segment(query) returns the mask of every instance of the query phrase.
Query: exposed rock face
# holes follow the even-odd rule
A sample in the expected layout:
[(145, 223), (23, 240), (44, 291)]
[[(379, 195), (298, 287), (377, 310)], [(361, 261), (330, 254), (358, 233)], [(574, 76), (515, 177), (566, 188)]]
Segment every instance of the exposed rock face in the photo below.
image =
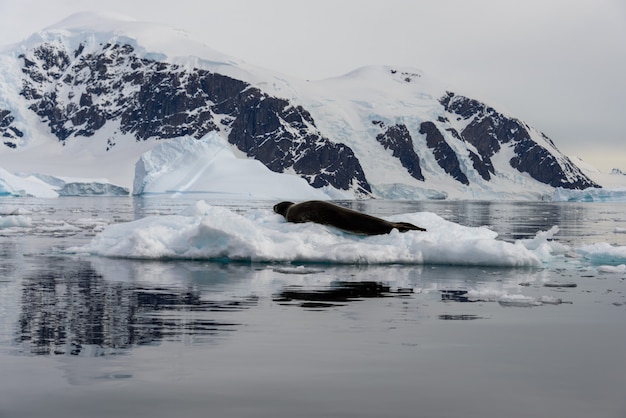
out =
[(138, 57), (130, 45), (106, 44), (96, 53), (86, 53), (82, 45), (73, 52), (54, 44), (42, 44), (28, 55), (22, 55), (25, 78), (21, 94), (29, 101), (31, 110), (36, 112), (61, 142), (71, 137), (89, 137), (111, 120), (119, 123), (119, 132), (133, 134), (138, 141), (153, 138), (164, 139), (188, 135), (199, 138), (212, 131), (228, 131), (228, 140), (249, 156), (259, 160), (272, 170), (278, 172), (293, 170), (315, 187), (330, 185), (343, 190), (351, 189), (366, 194), (371, 191), (360, 163), (350, 148), (343, 144), (330, 141), (319, 132), (312, 117), (306, 110), (283, 99), (270, 96), (242, 81), (226, 76), (199, 69), (190, 70), (179, 66)]
[(517, 119), (506, 117), (491, 107), (472, 99), (450, 93), (441, 98), (440, 102), (447, 112), (469, 122), (460, 133), (460, 137), (468, 143), (474, 146), (479, 155), (472, 153), (471, 157), (474, 163), (474, 167), (484, 179), (489, 179), (490, 173), (494, 173), (491, 158), (504, 147), (512, 147), (514, 156), (510, 161), (511, 166), (521, 172), (527, 173), (532, 177), (540, 182), (556, 187), (579, 189), (598, 186), (586, 177), (579, 168), (557, 150), (553, 142), (543, 134), (541, 134), (547, 145), (553, 149), (559, 157), (532, 139), (527, 125)]
[(444, 137), (433, 122), (423, 122), (420, 126), (420, 133), (426, 135), (427, 146), (431, 149), (439, 165), (443, 168), (445, 172), (452, 176), (456, 180), (465, 185), (469, 185), (469, 181), (461, 169), (457, 155), (447, 142), (446, 142)]
[(11, 114), (11, 111), (7, 110), (0, 109), (0, 133), (3, 139), (3, 144), (11, 148), (16, 148), (15, 140), (23, 136), (23, 132), (18, 129), (12, 125), (15, 119)]
[(405, 167), (411, 176), (418, 180), (423, 181), (424, 177), (421, 170), (420, 161), (419, 157), (416, 152), (412, 138), (409, 131), (405, 125), (399, 124), (387, 127), (382, 121), (372, 121), (373, 125), (377, 125), (384, 131), (376, 136), (377, 141), (387, 149), (392, 150), (392, 155), (400, 160), (403, 167)]

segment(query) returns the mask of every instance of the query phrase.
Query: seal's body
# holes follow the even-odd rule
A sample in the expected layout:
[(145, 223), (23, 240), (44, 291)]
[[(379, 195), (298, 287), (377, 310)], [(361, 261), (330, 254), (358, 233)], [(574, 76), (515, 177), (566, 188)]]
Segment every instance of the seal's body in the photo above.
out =
[(403, 222), (391, 222), (369, 215), (333, 204), (325, 201), (307, 201), (302, 203), (284, 202), (279, 203), (274, 206), (275, 212), (285, 217), (287, 221), (297, 223), (312, 222), (332, 226), (347, 232), (365, 235), (376, 235), (387, 234), (397, 228), (400, 232), (415, 231), (426, 231), (424, 228), (418, 227), (412, 224)]

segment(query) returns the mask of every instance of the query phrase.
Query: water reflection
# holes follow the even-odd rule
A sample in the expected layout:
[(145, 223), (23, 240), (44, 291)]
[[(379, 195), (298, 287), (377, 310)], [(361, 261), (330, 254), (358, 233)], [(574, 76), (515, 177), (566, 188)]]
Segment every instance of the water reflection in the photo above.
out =
[(468, 296), (468, 290), (441, 290), (441, 300), (446, 302), (450, 301), (457, 302), (474, 302), (477, 300), (471, 300)]
[(480, 319), (484, 319), (484, 318), (477, 315), (469, 314), (442, 314), (437, 317), (441, 320), (459, 320), (463, 321)]
[(383, 284), (384, 283), (369, 281), (355, 282), (336, 281), (327, 286), (317, 289), (313, 289), (294, 286), (287, 287), (281, 292), (275, 296), (274, 301), (287, 305), (295, 304), (304, 308), (315, 309), (341, 306), (348, 302), (366, 298), (377, 298), (409, 294), (411, 289), (405, 290), (401, 289), (395, 293), (391, 293), (390, 287)]
[(237, 329), (238, 323), (224, 319), (223, 312), (239, 311), (255, 305), (258, 301), (254, 297), (216, 301), (204, 300), (197, 286), (145, 286), (123, 281), (115, 282), (104, 279), (88, 261), (79, 261), (60, 258), (49, 258), (47, 268), (23, 278), (20, 315), (17, 330), (16, 341), (27, 354), (42, 355), (57, 354), (90, 356), (119, 354), (134, 346), (159, 343), (164, 340), (179, 340), (185, 338), (209, 340)]

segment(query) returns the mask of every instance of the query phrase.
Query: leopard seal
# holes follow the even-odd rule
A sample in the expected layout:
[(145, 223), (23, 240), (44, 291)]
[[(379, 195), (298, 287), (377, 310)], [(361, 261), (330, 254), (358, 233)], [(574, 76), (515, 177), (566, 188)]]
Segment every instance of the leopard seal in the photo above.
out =
[(288, 222), (299, 223), (312, 222), (331, 226), (347, 232), (363, 235), (378, 235), (387, 234), (396, 229), (401, 232), (414, 231), (427, 231), (425, 229), (406, 222), (392, 222), (340, 206), (324, 201), (313, 200), (299, 203), (295, 203), (286, 201), (276, 204), (273, 208), (274, 212), (283, 216)]

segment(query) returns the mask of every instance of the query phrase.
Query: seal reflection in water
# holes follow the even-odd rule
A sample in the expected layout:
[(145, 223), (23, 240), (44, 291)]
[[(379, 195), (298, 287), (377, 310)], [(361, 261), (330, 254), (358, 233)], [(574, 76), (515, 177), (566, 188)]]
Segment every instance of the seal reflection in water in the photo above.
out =
[(426, 231), (426, 229), (404, 222), (391, 222), (369, 215), (324, 201), (307, 201), (296, 204), (292, 202), (283, 202), (279, 203), (274, 206), (274, 212), (283, 216), (289, 222), (297, 223), (312, 222), (332, 226), (347, 232), (365, 235), (378, 235), (390, 233), (393, 229), (397, 229), (401, 232), (414, 231)]

